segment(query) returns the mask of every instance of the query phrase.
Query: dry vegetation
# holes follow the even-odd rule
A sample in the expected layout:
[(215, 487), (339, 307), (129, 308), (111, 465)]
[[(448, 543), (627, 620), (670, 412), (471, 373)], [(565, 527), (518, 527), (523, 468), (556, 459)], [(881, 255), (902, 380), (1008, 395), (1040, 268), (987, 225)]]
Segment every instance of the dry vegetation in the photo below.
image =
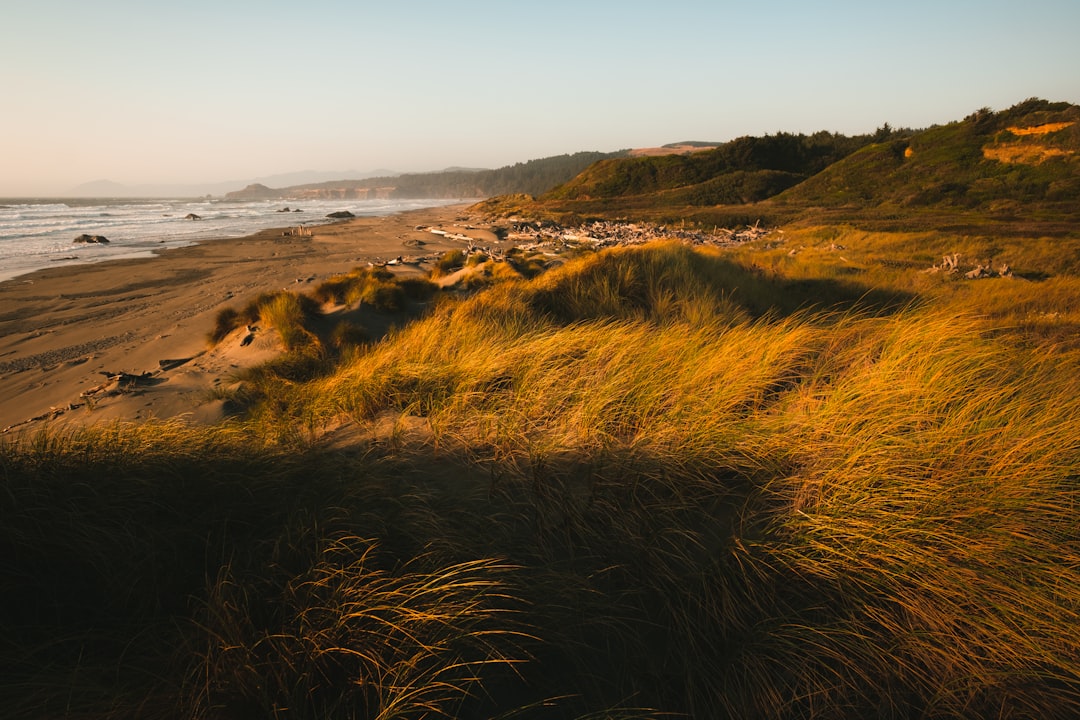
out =
[[(874, 233), (843, 227), (810, 227), (775, 233), (735, 250), (700, 250), (669, 242), (586, 255), (529, 279), (492, 260), (452, 258), (442, 272), (468, 263), (482, 281), (432, 297), (432, 286), (362, 269), (334, 279), (306, 298), (278, 293), (219, 320), (225, 332), (238, 322), (269, 322), (281, 332), (288, 353), (246, 377), (236, 397), (250, 408), (246, 420), (206, 429), (154, 424), (8, 438), (0, 449), (3, 649), (0, 660), (8, 717), (381, 718), (460, 717), (1063, 717), (1080, 712), (1080, 424), (1080, 281), (1075, 238), (965, 238), (942, 232)], [(329, 327), (318, 306), (400, 312), (404, 302), (420, 313), (379, 339), (334, 343), (351, 330)], [(1010, 263), (1014, 277), (975, 281), (928, 269), (947, 253), (966, 263)]]

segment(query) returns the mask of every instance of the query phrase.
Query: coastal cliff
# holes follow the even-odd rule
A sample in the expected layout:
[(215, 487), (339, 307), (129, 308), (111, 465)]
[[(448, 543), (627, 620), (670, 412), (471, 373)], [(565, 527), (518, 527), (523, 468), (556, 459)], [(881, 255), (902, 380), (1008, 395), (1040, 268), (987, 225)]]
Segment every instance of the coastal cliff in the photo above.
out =
[(282, 197), (280, 189), (279, 191), (258, 183), (247, 185), (243, 190), (226, 193), (225, 198), (229, 200), (251, 200), (278, 199)]
[(539, 159), (491, 170), (452, 168), (440, 172), (407, 174), (360, 179), (345, 179), (314, 184), (297, 185), (276, 189), (260, 184), (249, 185), (242, 190), (226, 193), (227, 200), (331, 199), (438, 198), (483, 198), (499, 195), (521, 193), (537, 195), (568, 181), (599, 160), (625, 156), (629, 150), (611, 153), (582, 152)]
[(341, 186), (295, 187), (276, 189), (260, 184), (250, 184), (242, 190), (228, 193), (224, 196), (228, 200), (276, 200), (280, 199), (303, 200), (325, 200), (348, 199), (368, 200), (375, 199), (388, 199), (394, 197), (395, 187), (353, 187), (345, 184)]

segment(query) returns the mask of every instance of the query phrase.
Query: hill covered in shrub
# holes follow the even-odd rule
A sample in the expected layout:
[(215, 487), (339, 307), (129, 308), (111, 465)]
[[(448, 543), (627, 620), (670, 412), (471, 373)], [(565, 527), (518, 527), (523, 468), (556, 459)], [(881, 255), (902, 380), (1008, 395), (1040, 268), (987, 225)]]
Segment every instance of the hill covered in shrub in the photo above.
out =
[[(656, 201), (693, 205), (710, 205), (754, 202), (771, 196), (802, 181), (872, 141), (872, 136), (848, 137), (827, 132), (820, 132), (812, 135), (781, 133), (759, 137), (742, 137), (709, 150), (685, 154), (674, 154), (651, 157), (616, 158), (597, 162), (572, 180), (543, 195), (542, 200), (608, 199), (657, 194)], [(894, 132), (885, 127), (879, 134), (882, 139), (893, 136)]]
[(910, 137), (871, 144), (774, 199), (778, 205), (796, 208), (819, 207), (848, 209), (862, 214), (871, 209), (878, 213), (935, 208), (985, 211), (1002, 214), (1067, 214), (1076, 212), (1080, 189), (1080, 106), (1033, 99), (997, 113), (983, 108), (963, 120), (920, 132)]
[(978, 230), (987, 222), (1013, 222), (1019, 232), (1062, 233), (1080, 216), (1080, 106), (1035, 98), (998, 112), (982, 108), (964, 119), (919, 131), (895, 130), (885, 125), (872, 135), (849, 137), (822, 132), (807, 136), (781, 133), (772, 136), (739, 138), (714, 149), (686, 155), (607, 159), (590, 166), (574, 179), (531, 201), (516, 200), (506, 205), (507, 210), (576, 218), (624, 218), (727, 226), (755, 222), (854, 222), (879, 229), (925, 227)]

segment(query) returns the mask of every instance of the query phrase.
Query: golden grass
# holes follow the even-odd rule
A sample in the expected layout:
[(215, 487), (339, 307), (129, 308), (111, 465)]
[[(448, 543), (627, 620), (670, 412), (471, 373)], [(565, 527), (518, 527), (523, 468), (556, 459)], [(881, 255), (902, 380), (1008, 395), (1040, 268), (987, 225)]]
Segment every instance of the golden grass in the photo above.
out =
[(396, 312), (403, 309), (409, 300), (427, 300), (435, 293), (435, 286), (425, 278), (399, 278), (384, 267), (362, 267), (345, 274), (335, 276), (316, 287), (312, 294), (313, 299), (325, 305), (343, 305), (353, 307), (362, 304), (367, 304), (381, 311)]
[(486, 560), (463, 563), (429, 572), (417, 558), (392, 573), (379, 569), (372, 557), (378, 552), (373, 541), (343, 536), (321, 548), (315, 565), (287, 581), (276, 608), (259, 607), (266, 599), (251, 597), (225, 566), (212, 586), (202, 619), (208, 642), (195, 678), (194, 717), (213, 717), (222, 712), (273, 716), (286, 711), (290, 717), (390, 718), (435, 716), (450, 717), (470, 691), (484, 665), (514, 663), (502, 654), (514, 634), (499, 617), (509, 612), (498, 576), (510, 569)]
[(307, 329), (309, 310), (305, 308), (300, 296), (292, 293), (283, 292), (275, 295), (259, 307), (259, 317), (271, 325), (279, 334), (287, 350), (292, 351), (308, 346), (318, 346), (319, 341), (315, 334)]
[(439, 278), (450, 274), (455, 271), (460, 270), (466, 264), (466, 255), (464, 251), (459, 249), (447, 252), (437, 261), (431, 272), (432, 278)]
[[(863, 232), (847, 228), (801, 228), (725, 253), (661, 244), (582, 257), (529, 281), (509, 272), (480, 293), (438, 303), (430, 314), (306, 377), (265, 370), (250, 420), (227, 429), (123, 427), (68, 438), (47, 434), (3, 448), (0, 465), (8, 497), (3, 537), (39, 593), (54, 581), (42, 564), (70, 542), (41, 532), (43, 518), (56, 514), (94, 570), (73, 575), (90, 586), (121, 587), (124, 573), (146, 576), (162, 556), (182, 559), (167, 590), (194, 599), (198, 613), (153, 611), (156, 588), (137, 588), (148, 609), (132, 619), (176, 643), (171, 662), (186, 671), (180, 688), (134, 682), (134, 690), (174, 697), (195, 716), (385, 717), (466, 716), (657, 717), (668, 711), (698, 717), (911, 717), (1060, 716), (1080, 710), (1080, 485), (1080, 351), (1074, 336), (1080, 287), (1062, 242)], [(1027, 277), (973, 281), (921, 271), (948, 252), (1007, 261)], [(109, 568), (116, 547), (156, 547)], [(326, 447), (345, 427), (359, 430), (343, 452)], [(150, 506), (166, 519), (144, 528), (141, 521)], [(389, 418), (400, 418), (389, 437), (375, 430)], [(402, 438), (420, 424), (431, 432)]]
[[(1020, 692), (997, 676), (1025, 678), (1048, 660), (1072, 685), (1078, 668), (1068, 657), (1075, 638), (1067, 633), (1056, 645), (1045, 638), (1072, 621), (1072, 610), (1057, 603), (1061, 583), (1080, 591), (1080, 579), (1057, 566), (1074, 567), (1076, 551), (1054, 545), (1077, 497), (1067, 474), (1077, 472), (1075, 425), (1080, 385), (1075, 354), (1017, 350), (982, 338), (988, 326), (962, 310), (913, 309), (884, 318), (813, 314), (751, 319), (736, 303), (676, 295), (657, 292), (670, 265), (660, 260), (669, 249), (644, 250), (641, 264), (614, 262), (640, 251), (623, 251), (581, 261), (526, 287), (505, 287), (419, 323), (312, 389), (323, 416), (342, 411), (360, 420), (391, 408), (427, 416), (441, 441), (466, 445), (485, 462), (511, 463), (531, 475), (572, 455), (588, 457), (613, 453), (648, 458), (648, 466), (689, 475), (665, 491), (690, 497), (728, 495), (731, 488), (695, 488), (695, 468), (717, 468), (745, 479), (789, 469), (767, 479), (762, 489), (781, 510), (770, 510), (768, 540), (755, 542), (760, 567), (827, 586), (833, 609), (890, 599), (827, 628), (796, 630), (799, 623), (762, 641), (765, 655), (791, 659), (783, 643), (804, 642), (800, 697), (826, 703), (851, 701), (844, 693), (886, 678), (958, 711), (984, 693)], [(587, 496), (577, 490), (559, 500), (559, 522), (589, 523)], [(1046, 532), (1023, 530), (1030, 508), (1048, 508)], [(693, 648), (699, 624), (685, 621), (681, 640)], [(1007, 580), (1016, 563), (1031, 564), (1022, 583)], [(1027, 629), (1010, 634), (1002, 613)], [(1027, 594), (1052, 586), (1056, 590), (1039, 600)], [(614, 517), (604, 520), (609, 529), (628, 521)], [(593, 319), (554, 324), (551, 317)], [(684, 540), (702, 530), (683, 526)], [(972, 605), (972, 594), (990, 602)], [(997, 649), (1007, 636), (1010, 650)]]

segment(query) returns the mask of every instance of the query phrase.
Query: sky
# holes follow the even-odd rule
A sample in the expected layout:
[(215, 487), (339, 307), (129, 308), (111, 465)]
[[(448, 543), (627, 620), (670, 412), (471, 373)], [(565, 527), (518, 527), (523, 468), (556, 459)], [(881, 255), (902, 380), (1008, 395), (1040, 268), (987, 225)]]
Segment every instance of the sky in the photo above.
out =
[(124, 184), (239, 182), (291, 171), (429, 171), (454, 166), (495, 168), (535, 158), (587, 150), (609, 151), (689, 140), (724, 141), (745, 135), (826, 130), (851, 134), (871, 132), (882, 125), (919, 128), (958, 120), (985, 106), (999, 111), (1030, 97), (1080, 104), (1080, 0), (783, 1), (597, 0), (494, 1), (360, 0), (148, 2), (144, 0), (0, 0), (0, 197), (63, 195), (81, 183), (105, 179)]

